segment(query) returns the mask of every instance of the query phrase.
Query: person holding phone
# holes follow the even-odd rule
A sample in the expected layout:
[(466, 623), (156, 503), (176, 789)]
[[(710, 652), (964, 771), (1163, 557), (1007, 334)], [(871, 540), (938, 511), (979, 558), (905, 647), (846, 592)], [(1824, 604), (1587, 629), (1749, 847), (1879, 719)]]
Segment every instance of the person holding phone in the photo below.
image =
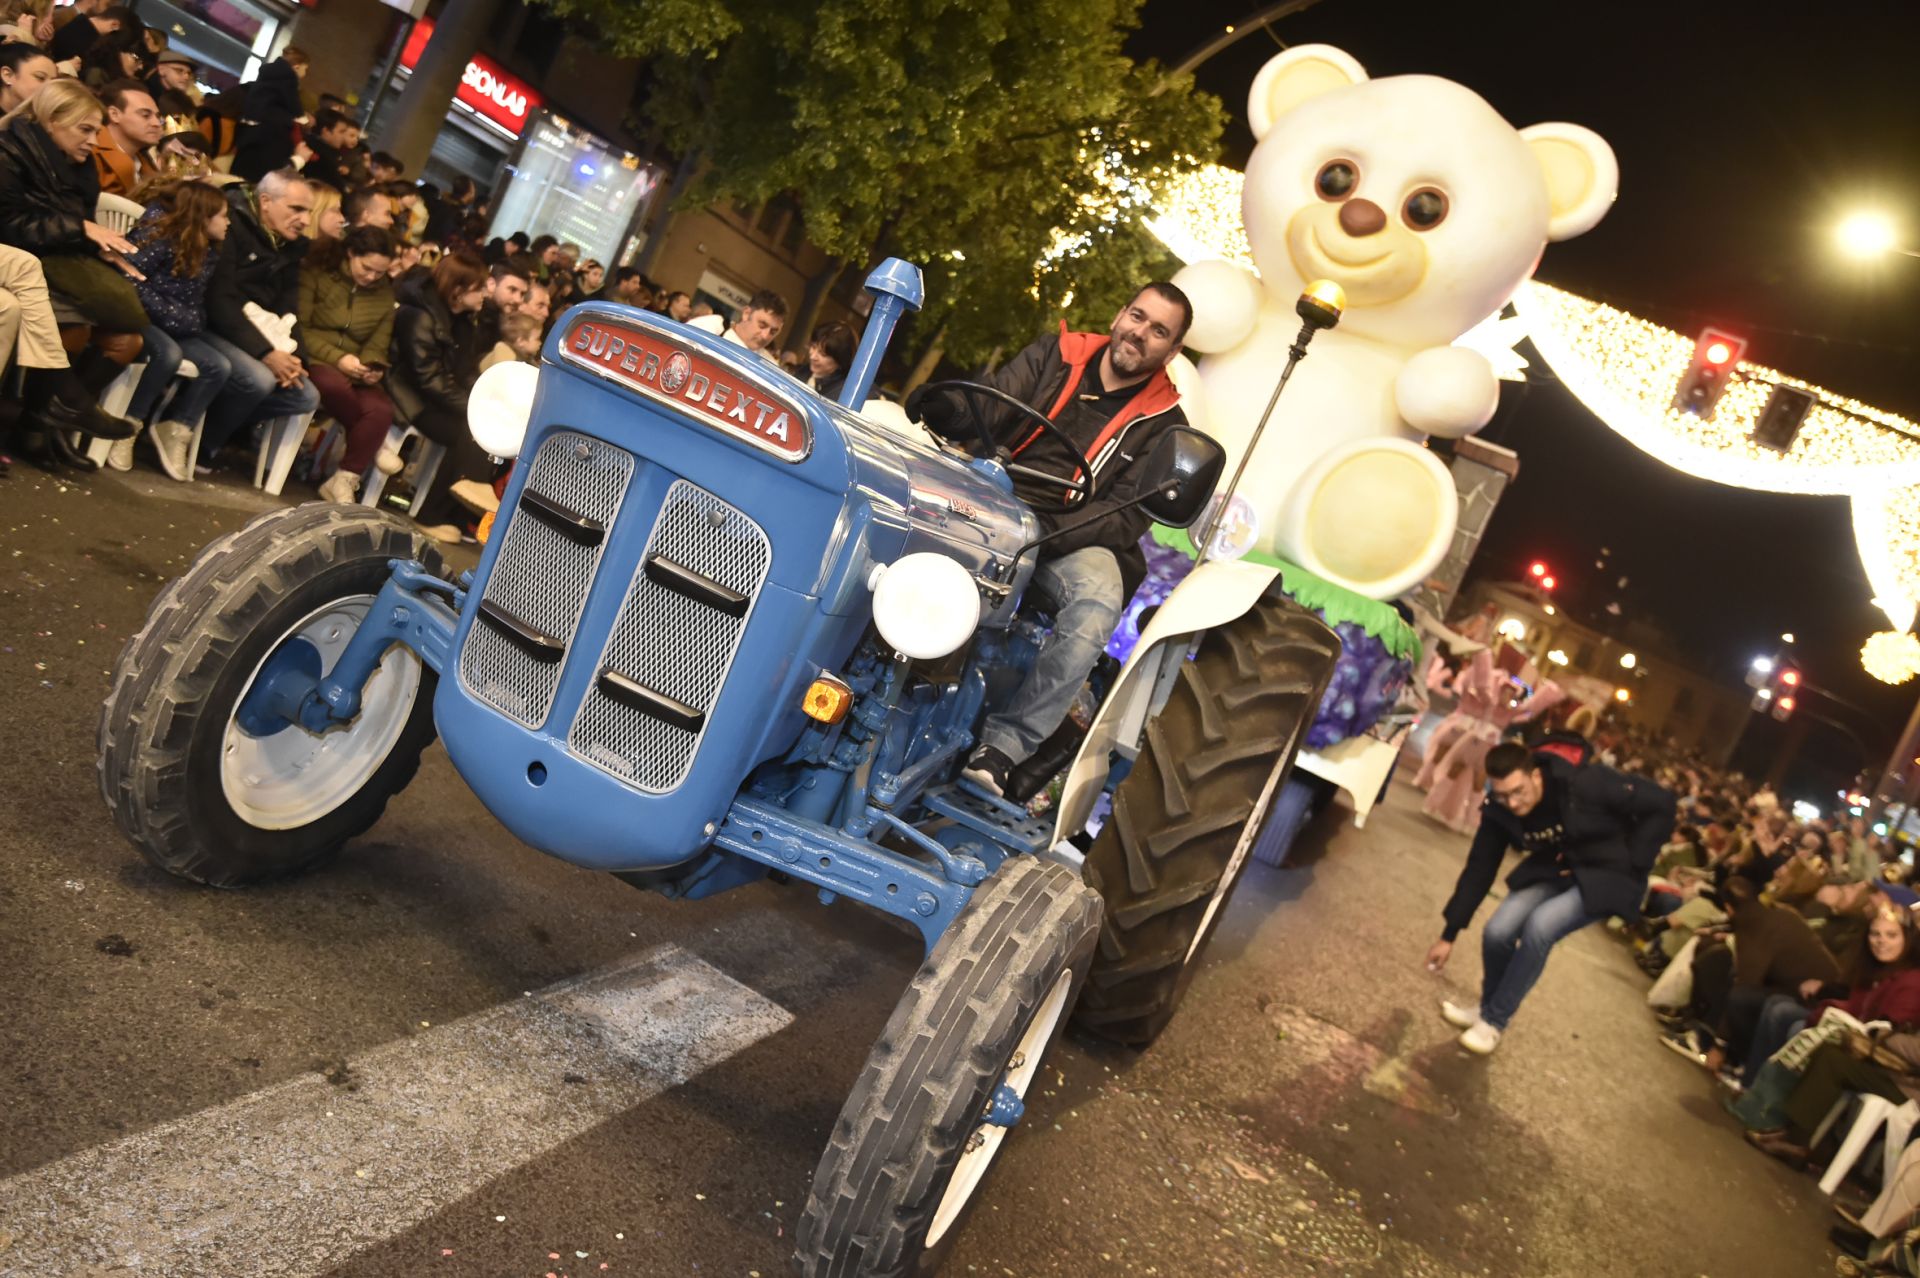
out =
[(382, 227), (356, 227), (327, 251), (311, 253), (301, 268), (298, 313), (309, 357), (307, 371), (319, 393), (322, 407), (340, 423), (348, 439), (342, 465), (318, 490), (322, 500), (349, 504), (356, 499), (363, 474), (372, 464), (394, 421), (394, 406), (384, 387), (396, 301), (389, 273), (395, 251), (391, 233)]

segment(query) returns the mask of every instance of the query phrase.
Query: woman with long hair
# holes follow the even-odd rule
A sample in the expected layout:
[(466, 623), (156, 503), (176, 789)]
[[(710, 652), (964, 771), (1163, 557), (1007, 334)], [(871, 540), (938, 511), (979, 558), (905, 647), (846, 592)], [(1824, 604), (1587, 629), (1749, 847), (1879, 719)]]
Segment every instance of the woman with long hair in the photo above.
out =
[(102, 36), (83, 55), (80, 79), (91, 90), (98, 93), (107, 85), (121, 79), (142, 80), (148, 72), (143, 33), (139, 30), (122, 29)]
[(466, 420), (467, 399), (483, 353), (476, 318), (485, 302), (488, 269), (478, 256), (459, 251), (440, 258), (426, 278), (403, 284), (398, 291), (400, 306), (394, 318), (389, 394), (402, 417), (425, 436), (448, 449), (418, 514), (423, 534), (444, 542), (458, 542), (462, 532), (453, 522), (455, 499), (451, 491), (457, 482), (480, 482), (491, 476), (492, 460), (472, 439)]
[(319, 488), (323, 500), (349, 504), (355, 499), (362, 474), (372, 465), (393, 423), (395, 407), (382, 385), (387, 373), (395, 314), (395, 292), (387, 276), (395, 253), (391, 235), (383, 228), (364, 226), (350, 230), (331, 259), (316, 262), (311, 252), (301, 267), (298, 310), (307, 355), (306, 368), (326, 411), (339, 421), (347, 436), (341, 468)]
[[(52, 295), (82, 321), (61, 328), (62, 344), (72, 357), (72, 369), (91, 403), (141, 351), (148, 321), (130, 278), (138, 273), (127, 260), (135, 245), (93, 220), (100, 189), (91, 151), (105, 116), (99, 101), (78, 81), (58, 80), (48, 84), (0, 120), (0, 242), (37, 255)], [(83, 430), (109, 438), (125, 438), (134, 432), (133, 423), (94, 412), (83, 427), (59, 409), (65, 398), (48, 379), (37, 379), (41, 386), (29, 385), (25, 411), (29, 430), (44, 437), (26, 439), (26, 450), (84, 471), (98, 468), (67, 445), (64, 430)]]
[[(219, 189), (201, 181), (184, 181), (172, 188), (164, 201), (153, 204), (130, 234), (138, 248), (132, 261), (145, 277), (135, 285), (152, 322), (144, 333), (148, 365), (129, 404), (129, 416), (142, 423), (154, 412), (184, 359), (191, 360), (198, 372), (174, 397), (166, 420), (153, 424), (152, 439), (163, 470), (176, 481), (190, 480), (189, 451), (192, 431), (231, 376), (231, 364), (223, 352), (200, 337), (206, 325), (205, 294), (228, 229), (231, 211)], [(115, 446), (108, 463), (121, 471), (131, 468), (132, 440)]]

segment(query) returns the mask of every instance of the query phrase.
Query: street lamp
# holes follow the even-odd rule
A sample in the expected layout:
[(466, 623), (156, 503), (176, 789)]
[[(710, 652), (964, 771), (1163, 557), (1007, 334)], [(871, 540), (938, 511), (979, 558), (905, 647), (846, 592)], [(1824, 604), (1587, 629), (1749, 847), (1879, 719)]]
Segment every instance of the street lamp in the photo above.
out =
[(1623, 669), (1632, 670), (1637, 666), (1637, 655), (1631, 652), (1628, 652), (1621, 655), (1619, 659), (1619, 664)]
[(1884, 213), (1876, 211), (1859, 211), (1843, 219), (1836, 228), (1836, 242), (1847, 255), (1861, 259), (1875, 259), (1890, 252), (1920, 259), (1920, 251), (1899, 246), (1899, 234), (1892, 219)]

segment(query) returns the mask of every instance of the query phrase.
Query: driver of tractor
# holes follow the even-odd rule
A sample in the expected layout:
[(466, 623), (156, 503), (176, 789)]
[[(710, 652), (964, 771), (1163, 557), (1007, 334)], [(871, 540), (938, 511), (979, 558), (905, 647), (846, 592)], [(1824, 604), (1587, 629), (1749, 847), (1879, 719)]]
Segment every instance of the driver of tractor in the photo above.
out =
[[(962, 775), (995, 794), (1003, 794), (1011, 772), (1059, 727), (1117, 624), (1126, 601), (1146, 576), (1145, 558), (1138, 544), (1152, 518), (1138, 506), (1115, 513), (1115, 508), (1136, 496), (1137, 467), (1161, 432), (1186, 422), (1166, 367), (1177, 354), (1193, 316), (1189, 299), (1171, 283), (1148, 283), (1116, 314), (1107, 334), (1061, 331), (1033, 343), (983, 381), (1034, 408), (1059, 427), (1059, 433), (1044, 431), (1014, 409), (983, 397), (929, 386), (908, 397), (907, 412), (941, 435), (963, 442), (989, 438), (1012, 460), (1067, 481), (1085, 478), (1091, 491), (1084, 502), (1067, 509), (1064, 487), (1016, 473), (1014, 491), (1033, 508), (1048, 539), (1039, 548), (1033, 589), (1052, 604), (1055, 627), (1007, 709), (990, 717)], [(1085, 459), (1079, 466), (1058, 434), (1072, 441)]]

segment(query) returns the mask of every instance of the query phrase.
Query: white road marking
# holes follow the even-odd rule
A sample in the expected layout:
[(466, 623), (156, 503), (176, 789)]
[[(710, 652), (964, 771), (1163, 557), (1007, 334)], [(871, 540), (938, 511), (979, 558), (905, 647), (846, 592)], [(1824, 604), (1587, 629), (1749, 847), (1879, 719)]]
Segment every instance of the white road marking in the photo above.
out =
[(13, 1237), (0, 1254), (0, 1274), (45, 1276), (101, 1268), (156, 1278), (245, 1274), (262, 1278), (307, 1278), (335, 1267), (360, 1250), (413, 1226), (485, 1184), (603, 1122), (693, 1077), (790, 1023), (793, 1015), (678, 947), (667, 945), (633, 960), (380, 1047), (349, 1062), (352, 1090), (313, 1073), (0, 1182), (0, 1231)]

